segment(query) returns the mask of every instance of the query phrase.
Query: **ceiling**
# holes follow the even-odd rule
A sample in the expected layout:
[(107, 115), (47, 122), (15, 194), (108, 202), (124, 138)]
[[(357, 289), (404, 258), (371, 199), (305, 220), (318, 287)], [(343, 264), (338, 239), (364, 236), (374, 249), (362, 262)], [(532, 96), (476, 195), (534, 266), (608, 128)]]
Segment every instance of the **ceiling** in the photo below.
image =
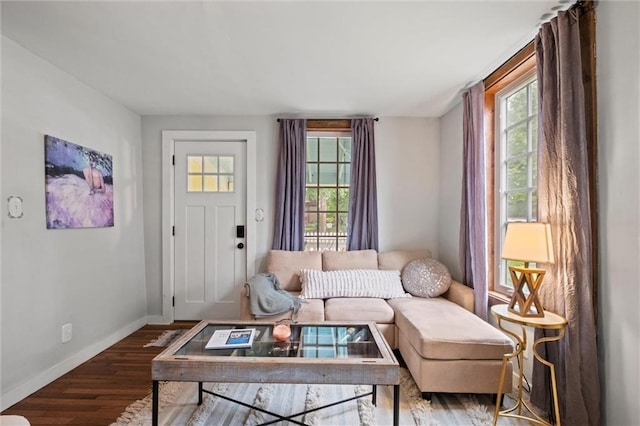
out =
[(362, 115), (439, 117), (458, 101), (461, 88), (484, 77), (534, 37), (542, 16), (556, 6), (566, 8), (568, 1), (520, 0), (498, 1), (376, 1), (167, 1), (1, 2), (2, 34), (130, 109), (142, 115), (275, 115), (327, 117)]

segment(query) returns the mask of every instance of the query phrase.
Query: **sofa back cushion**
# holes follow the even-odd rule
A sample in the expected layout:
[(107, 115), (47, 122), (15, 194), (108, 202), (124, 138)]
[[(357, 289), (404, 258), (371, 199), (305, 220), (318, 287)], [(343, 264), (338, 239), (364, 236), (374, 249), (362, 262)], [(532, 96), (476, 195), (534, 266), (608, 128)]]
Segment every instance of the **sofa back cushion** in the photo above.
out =
[(267, 260), (267, 272), (275, 274), (282, 288), (289, 291), (301, 291), (301, 284), (299, 274), (302, 269), (311, 269), (322, 270), (322, 252), (285, 251), (281, 250), (271, 250), (268, 255)]
[(382, 252), (378, 254), (378, 269), (385, 270), (397, 270), (402, 271), (405, 265), (411, 261), (416, 259), (427, 258), (431, 258), (432, 256), (430, 250), (399, 250), (395, 251)]
[(374, 270), (378, 269), (378, 261), (377, 252), (374, 250), (357, 250), (355, 251), (340, 252), (332, 251), (326, 251), (322, 252), (322, 269), (325, 271), (350, 270), (360, 269), (363, 270)]

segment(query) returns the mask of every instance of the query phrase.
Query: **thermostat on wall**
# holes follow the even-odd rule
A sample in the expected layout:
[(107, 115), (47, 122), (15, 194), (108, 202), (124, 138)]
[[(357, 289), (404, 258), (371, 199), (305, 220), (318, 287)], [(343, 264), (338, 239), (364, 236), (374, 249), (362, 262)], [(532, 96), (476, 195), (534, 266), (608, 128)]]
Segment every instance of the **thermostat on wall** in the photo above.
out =
[(22, 198), (18, 196), (10, 196), (8, 199), (8, 216), (11, 218), (22, 218), (23, 214)]

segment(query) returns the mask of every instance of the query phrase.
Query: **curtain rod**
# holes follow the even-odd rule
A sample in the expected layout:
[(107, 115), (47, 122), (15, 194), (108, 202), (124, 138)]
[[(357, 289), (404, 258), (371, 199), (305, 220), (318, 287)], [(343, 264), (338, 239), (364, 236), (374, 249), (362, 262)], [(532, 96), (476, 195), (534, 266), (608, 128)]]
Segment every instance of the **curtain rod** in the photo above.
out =
[[(338, 121), (347, 120), (351, 121), (353, 119), (351, 118), (347, 118), (343, 119), (306, 119), (309, 121)], [(377, 122), (379, 119), (380, 118), (376, 117), (372, 119)], [(275, 121), (279, 122), (282, 120), (279, 118)]]

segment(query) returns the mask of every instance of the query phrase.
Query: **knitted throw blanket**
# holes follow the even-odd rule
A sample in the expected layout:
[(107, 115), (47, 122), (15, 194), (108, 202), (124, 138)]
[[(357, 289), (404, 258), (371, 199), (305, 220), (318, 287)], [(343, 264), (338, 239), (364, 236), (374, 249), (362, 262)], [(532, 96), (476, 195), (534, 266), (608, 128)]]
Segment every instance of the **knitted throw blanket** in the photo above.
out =
[(297, 297), (280, 288), (279, 283), (275, 275), (271, 273), (259, 273), (250, 279), (245, 285), (248, 289), (250, 309), (251, 313), (254, 317), (264, 317), (283, 313), (289, 310), (293, 310), (294, 317), (300, 308), (300, 306), (303, 301)]

